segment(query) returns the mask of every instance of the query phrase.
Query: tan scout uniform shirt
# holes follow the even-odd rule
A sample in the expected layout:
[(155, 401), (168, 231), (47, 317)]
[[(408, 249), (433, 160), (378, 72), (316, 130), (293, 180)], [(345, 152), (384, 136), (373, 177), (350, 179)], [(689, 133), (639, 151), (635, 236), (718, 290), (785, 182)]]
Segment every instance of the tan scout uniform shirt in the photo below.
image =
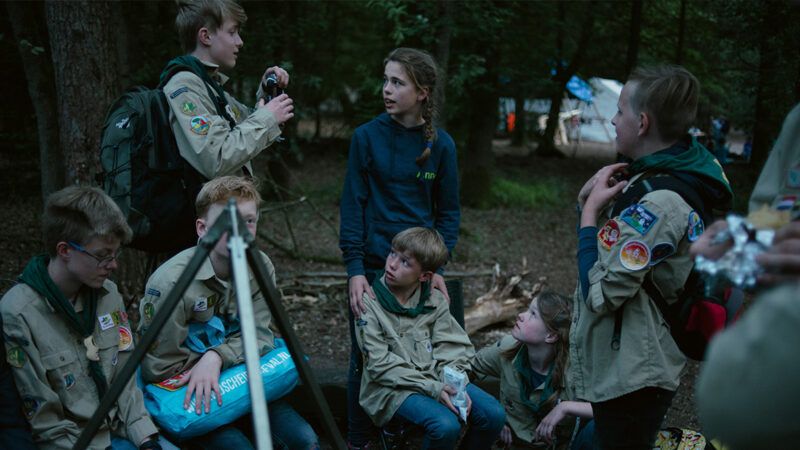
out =
[[(506, 352), (516, 347), (518, 341), (509, 334), (495, 344), (481, 349), (477, 354), (473, 362), (473, 372), (479, 380), (489, 377), (499, 378), (500, 382), (500, 401), (506, 412), (506, 421), (517, 437), (527, 442), (534, 442), (536, 429), (540, 420), (546, 416), (549, 411), (541, 411), (538, 416), (520, 399), (523, 392), (523, 380), (521, 375), (514, 365), (514, 360), (505, 356)], [(556, 432), (556, 449), (562, 449), (569, 448), (572, 433), (576, 422), (574, 417), (567, 417), (559, 423)], [(538, 403), (545, 386), (543, 382), (531, 394), (527, 400), (533, 403)], [(560, 400), (572, 400), (567, 390), (563, 390), (559, 395)], [(525, 351), (524, 345), (520, 348)]]
[[(183, 71), (174, 75), (165, 86), (163, 90), (170, 106), (170, 122), (181, 155), (199, 172), (208, 179), (228, 175), (241, 175), (244, 166), (251, 176), (253, 173), (250, 161), (279, 137), (281, 131), (273, 114), (266, 108), (256, 108), (252, 110), (225, 92), (225, 97), (229, 106), (228, 114), (235, 119), (237, 125), (231, 129), (228, 121), (222, 116), (218, 115), (214, 100), (210, 98), (205, 84), (200, 77), (189, 71)], [(224, 75), (219, 74), (221, 86), (228, 79)], [(206, 62), (202, 63), (212, 68), (218, 67)]]
[[(184, 344), (187, 337), (190, 322), (208, 322), (215, 314), (225, 322), (226, 317), (232, 319), (238, 318), (236, 294), (231, 283), (228, 290), (215, 275), (210, 259), (207, 259), (198, 272), (142, 362), (142, 377), (147, 383), (159, 382), (190, 369), (204, 355), (193, 351)], [(141, 324), (138, 331), (143, 334), (194, 254), (196, 247), (182, 251), (157, 269), (147, 282), (145, 295), (140, 304)], [(274, 348), (273, 334), (269, 327), (271, 316), (268, 306), (255, 280), (251, 274), (250, 281), (257, 332), (259, 354), (263, 355)], [(222, 370), (244, 362), (244, 351), (240, 331), (227, 336), (224, 343), (212, 349), (220, 355), (223, 363)], [(270, 276), (274, 279), (274, 268), (268, 257), (262, 253)]]
[(763, 168), (750, 198), (749, 207), (750, 212), (757, 211), (764, 205), (791, 210), (791, 217), (796, 220), (800, 215), (800, 105), (796, 105), (786, 118), (780, 134)]
[[(671, 336), (669, 328), (655, 304), (648, 296), (642, 286), (645, 277), (650, 277), (668, 303), (675, 301), (694, 264), (688, 252), (690, 244), (687, 234), (691, 208), (676, 192), (660, 190), (644, 195), (639, 203), (648, 213), (625, 218), (625, 214), (608, 219), (613, 204), (606, 209), (598, 226), (598, 259), (589, 272), (589, 291), (585, 302), (578, 286), (574, 297), (573, 322), (570, 332), (570, 382), (574, 384), (576, 397), (591, 402), (610, 400), (646, 387), (656, 387), (674, 391), (678, 388), (680, 374), (686, 360)], [(619, 350), (611, 347), (615, 319), (615, 311), (624, 305)], [(642, 179), (641, 175), (631, 178), (630, 187)], [(610, 229), (614, 230), (608, 238), (602, 235)]]
[[(75, 334), (44, 298), (26, 284), (18, 284), (9, 291), (0, 302), (0, 311), (3, 317), (3, 331), (7, 337), (6, 342), (7, 358), (12, 367), (15, 381), (24, 405), (27, 418), (31, 425), (34, 439), (40, 449), (71, 449), (100, 402), (96, 386), (91, 376), (83, 338)], [(124, 366), (134, 346), (132, 334), (123, 302), (114, 283), (106, 280), (99, 293), (93, 338), (99, 350), (100, 362), (109, 387), (113, 382), (118, 371)], [(110, 445), (111, 433), (127, 439), (136, 445), (157, 431), (144, 406), (142, 394), (131, 377), (108, 416), (112, 430), (105, 420), (89, 445), (89, 449), (104, 449)], [(77, 312), (83, 311), (85, 298), (79, 297), (74, 306)]]
[(797, 418), (797, 410), (800, 399), (800, 356), (796, 347), (800, 340), (800, 283), (794, 282), (777, 287), (758, 296), (742, 318), (729, 329), (717, 335), (711, 343), (697, 383), (697, 398), (698, 414), (706, 436), (717, 437), (726, 445), (734, 449), (781, 449), (796, 448), (800, 435), (800, 423)]
[[(450, 314), (448, 304), (439, 290), (432, 289), (427, 305), (434, 306), (436, 310), (413, 318), (391, 313), (383, 309), (378, 300), (365, 295), (363, 300), (367, 310), (356, 323), (356, 337), (364, 356), (364, 365), (359, 402), (376, 425), (381, 426), (390, 420), (407, 397), (414, 393), (425, 395), (437, 399), (444, 386), (443, 381), (444, 366), (449, 366), (465, 372), (470, 369), (470, 362), (476, 353), (465, 331)], [(419, 303), (419, 288), (404, 307), (413, 308)]]

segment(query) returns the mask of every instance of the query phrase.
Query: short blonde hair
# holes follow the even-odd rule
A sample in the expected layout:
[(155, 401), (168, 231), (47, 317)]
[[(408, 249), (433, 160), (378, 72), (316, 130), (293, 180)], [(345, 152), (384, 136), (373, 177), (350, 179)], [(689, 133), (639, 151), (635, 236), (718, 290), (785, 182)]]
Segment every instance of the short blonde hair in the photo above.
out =
[(125, 217), (115, 202), (99, 188), (86, 186), (71, 186), (53, 193), (46, 200), (42, 221), (44, 243), (47, 251), (51, 256), (55, 256), (58, 243), (72, 241), (82, 245), (86, 244), (95, 237), (116, 237), (123, 244), (128, 243), (132, 237), (132, 230), (128, 225)]
[(673, 65), (660, 65), (662, 66), (641, 67), (634, 70), (627, 81), (634, 84), (634, 88), (630, 96), (630, 105), (635, 113), (647, 112), (655, 118), (658, 134), (665, 140), (678, 140), (686, 133), (696, 116), (699, 94), (699, 82), (689, 71), (682, 67)]
[(401, 252), (407, 252), (419, 262), (424, 271), (435, 271), (445, 264), (448, 260), (449, 254), (448, 250), (440, 233), (434, 229), (421, 227), (413, 227), (405, 230), (397, 234), (393, 239), (391, 244), (394, 249)]
[(257, 188), (256, 183), (252, 178), (237, 176), (223, 176), (211, 180), (205, 183), (198, 194), (196, 199), (195, 206), (196, 213), (198, 218), (205, 216), (211, 205), (222, 202), (226, 202), (230, 197), (234, 197), (238, 200), (250, 200), (255, 201), (257, 207), (261, 201), (261, 196)]
[(176, 0), (178, 11), (175, 22), (179, 37), (180, 44), (185, 52), (192, 52), (197, 47), (197, 33), (203, 26), (214, 32), (221, 26), (226, 18), (234, 19), (239, 25), (243, 25), (248, 19), (242, 6), (233, 0)]

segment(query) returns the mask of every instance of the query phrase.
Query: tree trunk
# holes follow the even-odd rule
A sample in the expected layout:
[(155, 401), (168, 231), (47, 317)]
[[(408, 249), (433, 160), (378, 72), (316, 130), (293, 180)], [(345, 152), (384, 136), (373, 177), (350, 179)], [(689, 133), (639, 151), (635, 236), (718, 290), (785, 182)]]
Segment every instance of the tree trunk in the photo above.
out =
[[(452, 29), (452, 0), (439, 0), (437, 6), (439, 17), (439, 25), (437, 31), (437, 37), (436, 58), (439, 69), (436, 92), (433, 93), (437, 96), (437, 104), (440, 105), (440, 110), (445, 105), (446, 97), (446, 91), (448, 79), (448, 68), (450, 52)], [(440, 112), (440, 114), (435, 125), (446, 129), (446, 116)]]
[(775, 30), (780, 28), (781, 15), (779, 11), (780, 7), (771, 1), (761, 1), (761, 18), (759, 42), (759, 60), (754, 127), (754, 131), (751, 160), (757, 167), (762, 167), (768, 155), (775, 136), (772, 129), (773, 125), (769, 119), (772, 107), (771, 103), (770, 86), (773, 81), (774, 63), (779, 60), (778, 49), (772, 39)]
[(641, 30), (643, 0), (633, 0), (631, 6), (630, 32), (629, 34), (626, 64), (626, 78), (636, 66), (638, 59), (638, 52)]
[(56, 97), (60, 139), (60, 146), (64, 153), (67, 183), (90, 184), (99, 168), (99, 141), (104, 115), (113, 98), (119, 94), (116, 71), (116, 58), (115, 41), (112, 37), (111, 13), (109, 3), (84, 0), (67, 2), (50, 0), (45, 5), (55, 78)]
[(492, 141), (497, 123), (498, 95), (495, 83), (495, 65), (493, 60), (487, 59), (486, 64), (487, 70), (485, 74), (473, 83), (468, 97), (472, 99), (469, 117), (469, 132), (467, 140), (465, 155), (462, 165), (463, 169), (461, 183), (462, 201), (465, 205), (484, 208), (489, 206), (490, 201), (492, 174), (494, 159), (492, 151)]
[[(43, 198), (64, 186), (64, 164), (59, 139), (54, 78), (44, 21), (44, 13), (41, 5), (16, 2), (7, 2), (6, 6), (13, 31), (14, 37), (18, 45), (27, 81), (27, 88), (36, 116), (41, 179), (40, 184)], [(42, 52), (33, 52), (37, 46), (46, 49)]]
[(678, 22), (678, 33), (676, 51), (675, 60), (675, 64), (681, 65), (682, 63), (684, 47), (684, 42), (686, 23), (686, 0), (681, 0), (680, 7)]
[(593, 12), (596, 2), (590, 2), (586, 8), (585, 16), (581, 26), (581, 30), (576, 50), (571, 59), (567, 67), (563, 68), (560, 63), (556, 65), (558, 68), (553, 80), (556, 86), (551, 95), (551, 104), (548, 116), (547, 125), (543, 136), (536, 151), (536, 155), (546, 157), (559, 157), (563, 156), (557, 149), (554, 142), (554, 138), (559, 122), (559, 115), (561, 100), (567, 84), (571, 77), (576, 73), (582, 62), (584, 56), (588, 48), (590, 38), (593, 32), (594, 18)]

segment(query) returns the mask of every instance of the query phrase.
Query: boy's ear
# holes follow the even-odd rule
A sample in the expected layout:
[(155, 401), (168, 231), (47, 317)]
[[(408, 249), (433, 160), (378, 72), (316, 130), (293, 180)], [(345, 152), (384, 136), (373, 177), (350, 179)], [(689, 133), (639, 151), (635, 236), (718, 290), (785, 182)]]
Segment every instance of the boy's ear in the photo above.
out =
[(639, 125), (638, 136), (643, 136), (647, 134), (651, 125), (651, 119), (646, 111), (639, 114), (640, 123)]
[(207, 227), (206, 220), (203, 218), (197, 218), (196, 221), (196, 232), (198, 237), (201, 238), (205, 236), (208, 230)]
[(201, 27), (197, 33), (197, 39), (199, 43), (205, 46), (211, 46), (211, 42), (210, 37), (211, 33), (207, 27)]
[(419, 281), (422, 282), (426, 282), (431, 280), (433, 275), (433, 271), (422, 271), (419, 277)]
[(57, 243), (56, 248), (56, 255), (61, 258), (69, 258), (70, 248), (71, 248), (69, 244), (63, 241), (61, 241)]

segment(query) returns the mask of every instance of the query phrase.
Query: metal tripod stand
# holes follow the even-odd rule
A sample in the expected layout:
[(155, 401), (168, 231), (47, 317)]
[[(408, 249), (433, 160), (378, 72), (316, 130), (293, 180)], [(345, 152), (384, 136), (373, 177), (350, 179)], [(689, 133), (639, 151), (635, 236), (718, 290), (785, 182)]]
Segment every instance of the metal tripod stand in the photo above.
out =
[[(268, 274), (266, 267), (254, 242), (254, 238), (248, 231), (237, 210), (235, 199), (230, 199), (227, 207), (199, 243), (195, 253), (152, 321), (150, 326), (113, 382), (73, 448), (77, 450), (84, 450), (88, 445), (143, 358), (163, 327), (218, 240), (227, 232), (234, 284), (237, 295), (238, 309), (247, 370), (248, 380), (261, 380), (261, 374), (248, 271), (248, 264), (256, 281), (266, 300), (278, 329), (285, 341), (298, 370), (301, 381), (310, 391), (320, 413), (324, 428), (336, 449), (345, 450), (346, 446), (337, 428), (327, 402), (304, 357), (304, 353), (281, 302), (281, 294)], [(259, 450), (272, 449), (267, 409), (262, 382), (249, 382), (256, 443)]]

